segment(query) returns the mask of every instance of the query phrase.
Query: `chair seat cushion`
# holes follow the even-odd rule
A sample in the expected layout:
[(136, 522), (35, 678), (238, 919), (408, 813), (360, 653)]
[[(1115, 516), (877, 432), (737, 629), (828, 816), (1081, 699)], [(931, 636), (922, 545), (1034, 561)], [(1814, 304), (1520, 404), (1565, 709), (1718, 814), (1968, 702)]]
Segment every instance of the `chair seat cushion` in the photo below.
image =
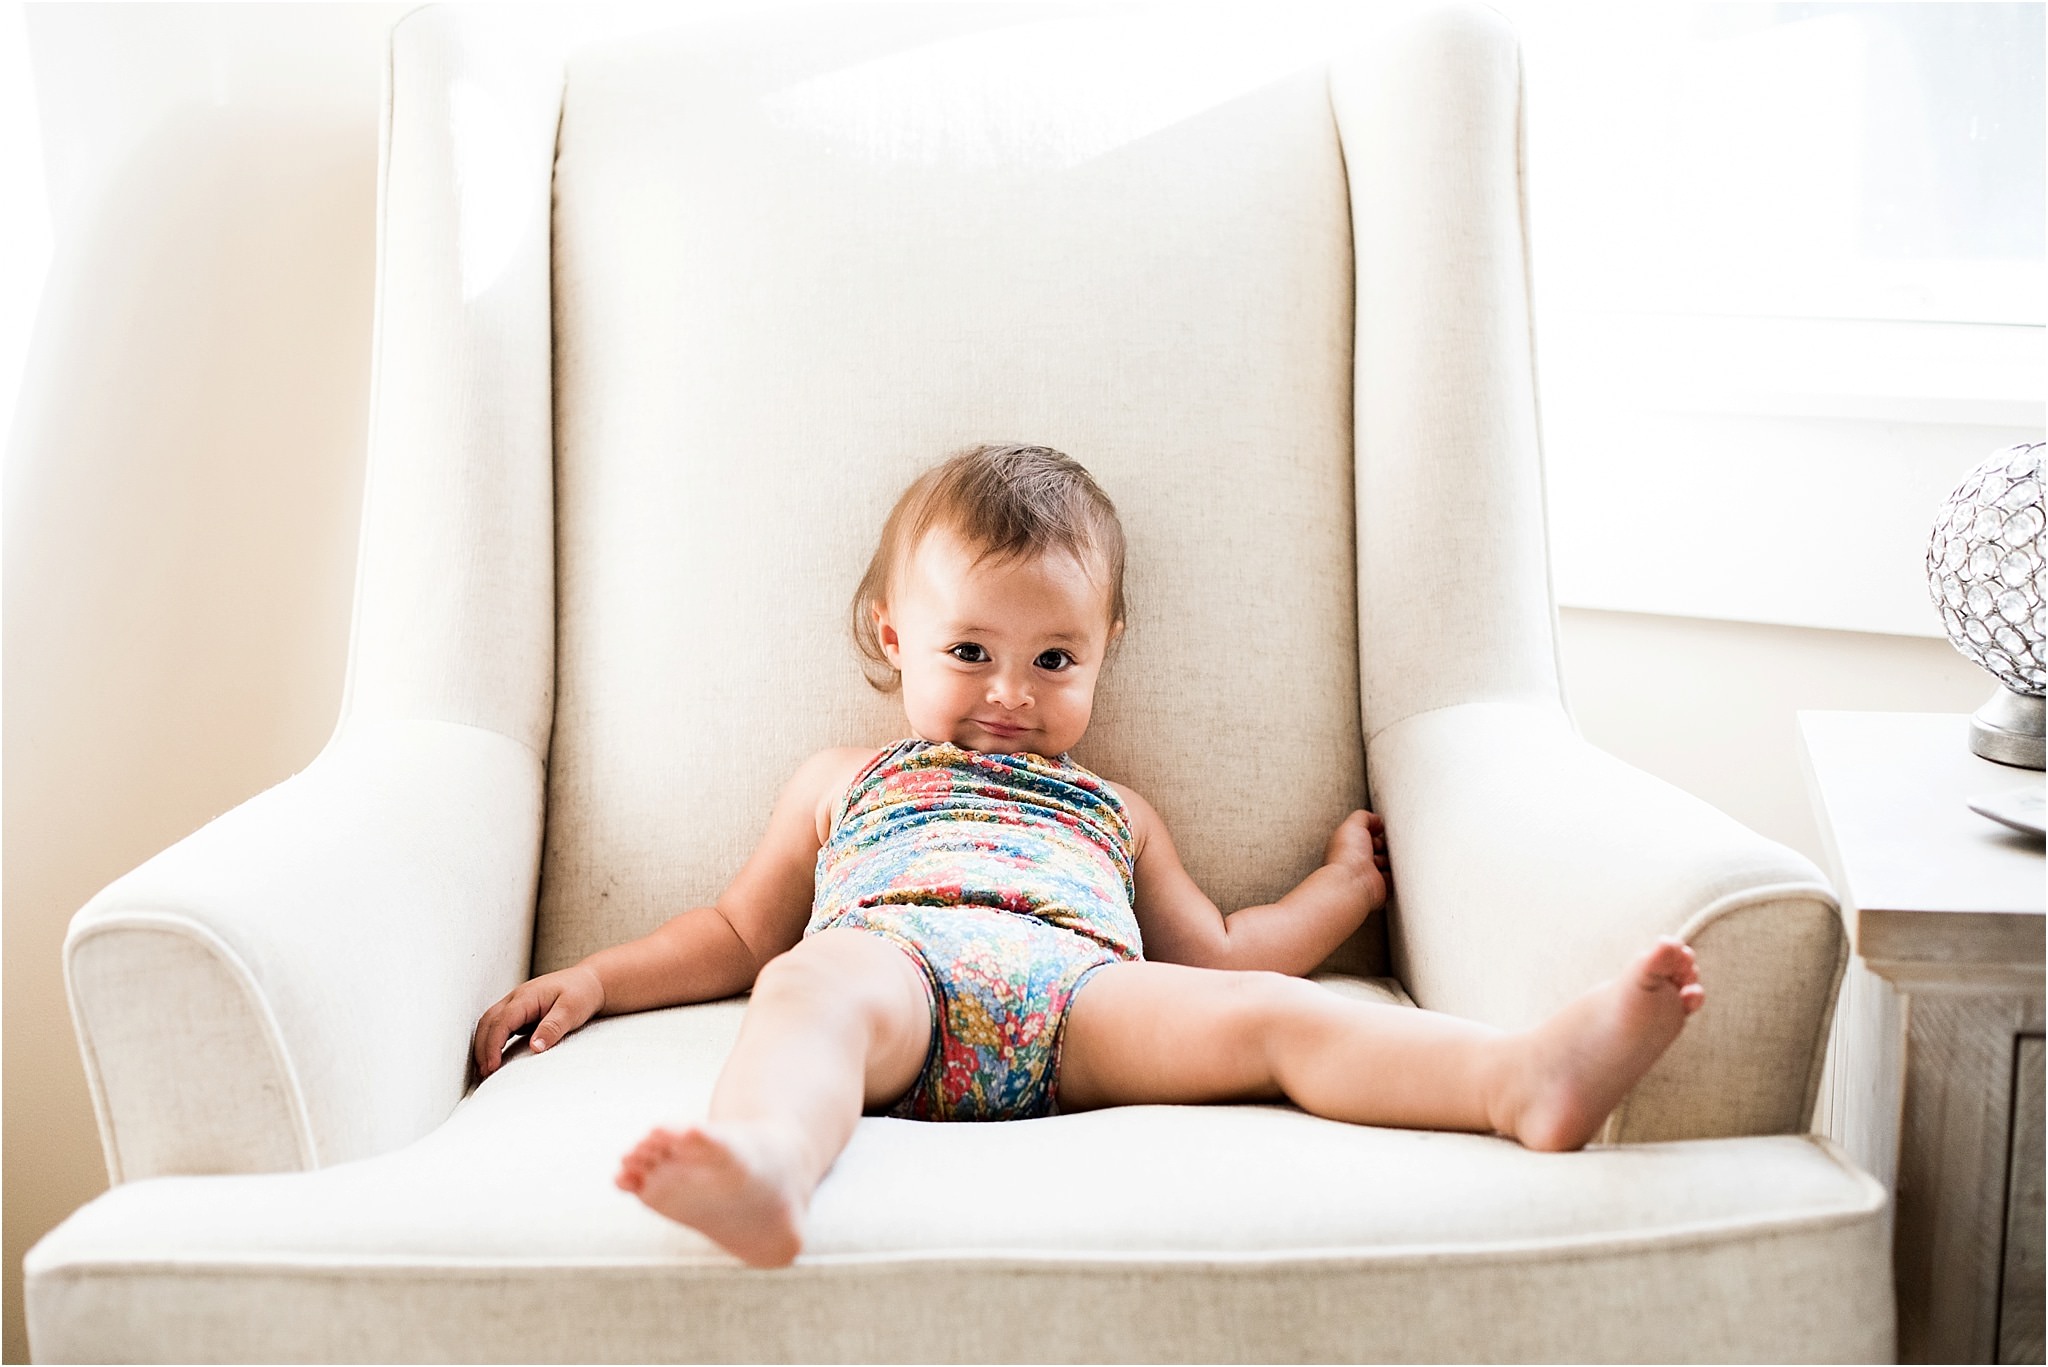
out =
[[(800, 1263), (775, 1273), (747, 1269), (612, 1186), (620, 1155), (652, 1125), (700, 1117), (744, 1008), (731, 1002), (598, 1020), (546, 1055), (514, 1057), (432, 1134), (398, 1152), (309, 1173), (153, 1179), (116, 1188), (78, 1212), (30, 1254), (31, 1335), (38, 1360), (634, 1360), (803, 1359), (982, 1360), (1881, 1359), (1891, 1346), (1883, 1190), (1815, 1136), (1773, 1136), (1535, 1154), (1501, 1137), (1360, 1127), (1322, 1120), (1285, 1106), (1135, 1107), (988, 1125), (865, 1119), (814, 1200)], [(1332, 981), (1350, 995), (1401, 1001), (1398, 986)]]

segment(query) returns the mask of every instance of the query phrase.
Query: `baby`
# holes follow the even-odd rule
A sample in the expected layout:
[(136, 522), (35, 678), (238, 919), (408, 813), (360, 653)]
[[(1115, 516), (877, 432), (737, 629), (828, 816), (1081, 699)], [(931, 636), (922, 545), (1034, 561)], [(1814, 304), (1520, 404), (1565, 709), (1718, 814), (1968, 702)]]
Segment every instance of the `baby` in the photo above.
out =
[(910, 737), (886, 748), (829, 748), (801, 764), (778, 798), (762, 841), (715, 904), (682, 912), (650, 934), (519, 986), (482, 1015), (472, 1041), (480, 1076), (496, 1071), (508, 1038), (530, 1028), (532, 1050), (545, 1050), (593, 1017), (753, 993), (702, 1124), (653, 1131), (625, 1156), (615, 1183), (754, 1266), (785, 1266), (798, 1255), (808, 1201), (865, 1112), (935, 1120), (1023, 1118), (1123, 1104), (1286, 1100), (1319, 1116), (1363, 1124), (1497, 1132), (1544, 1151), (1582, 1147), (1705, 1000), (1690, 948), (1669, 937), (1532, 1029), (1510, 1033), (1449, 1015), (1352, 1001), (1303, 978), (1385, 901), (1388, 860), (1382, 820), (1357, 810), (1329, 837), (1322, 865), (1277, 902), (1223, 915), (1184, 870), (1162, 819), (1140, 794), (1077, 765), (1067, 755), (1086, 732), (1105, 659), (1124, 627), (1124, 538), (1113, 506), (1080, 464), (1044, 447), (981, 446), (926, 471), (897, 501), (854, 601), (855, 633), (878, 687), (899, 688)]

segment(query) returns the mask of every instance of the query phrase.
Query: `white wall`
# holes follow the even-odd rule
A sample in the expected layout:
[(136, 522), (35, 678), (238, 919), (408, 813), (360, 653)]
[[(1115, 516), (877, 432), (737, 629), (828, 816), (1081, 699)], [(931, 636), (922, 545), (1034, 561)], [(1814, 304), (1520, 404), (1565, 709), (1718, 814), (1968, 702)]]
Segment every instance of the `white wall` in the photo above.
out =
[[(384, 31), (404, 5), (28, 7), (55, 245), (0, 495), (4, 539), (5, 1321), (5, 1359), (25, 1360), (19, 1267), (27, 1246), (104, 1186), (105, 1175), (62, 989), (58, 956), (67, 918), (105, 882), (311, 759), (335, 720), (344, 659), (367, 392), (377, 102)], [(1969, 710), (1988, 693), (1988, 681), (1937, 640), (1569, 609), (1562, 614), (1567, 688), (1586, 736), (1817, 858), (1792, 748), (1791, 712), (1810, 707)]]
[(6, 461), (0, 516), (4, 534), (4, 634), (5, 1358), (25, 1361), (19, 1260), (40, 1234), (105, 1186), (104, 1168), (59, 974), (59, 951), (68, 917), (105, 882), (311, 759), (334, 724), (344, 659), (366, 415), (377, 115), (383, 32), (405, 6), (31, 5), (26, 14), (49, 178), (53, 251)]
[[(1751, 828), (1797, 849), (1825, 870), (1827, 865), (1799, 766), (1794, 713), (1806, 709), (1972, 712), (1991, 696), (1996, 682), (1939, 639), (1572, 608), (1561, 609), (1561, 645), (1567, 697), (1582, 735), (1589, 741), (1721, 808)], [(2028, 776), (2014, 769), (2013, 787)]]

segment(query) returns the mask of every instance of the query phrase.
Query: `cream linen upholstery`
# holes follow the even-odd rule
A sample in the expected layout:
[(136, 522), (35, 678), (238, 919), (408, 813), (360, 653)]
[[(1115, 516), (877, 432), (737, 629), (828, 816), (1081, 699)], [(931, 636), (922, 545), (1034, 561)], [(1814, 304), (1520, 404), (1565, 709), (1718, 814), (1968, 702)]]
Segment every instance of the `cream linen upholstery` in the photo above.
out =
[(112, 1181), (175, 1173), (275, 1171), (315, 1167), (391, 1150), (436, 1127), (464, 1093), (467, 1035), (478, 1014), (523, 971), (541, 815), (540, 768), (532, 752), (494, 733), (446, 722), (367, 722), (340, 736), (306, 771), (238, 808), (109, 887), (76, 917), (66, 945), (66, 970)]
[[(558, 968), (715, 896), (753, 847), (777, 791), (805, 756), (829, 744), (885, 744), (903, 733), (901, 706), (865, 685), (846, 642), (846, 606), (894, 497), (936, 455), (988, 438), (1040, 441), (1081, 458), (1118, 503), (1130, 541), (1131, 624), (1077, 757), (1153, 799), (1202, 885), (1229, 908), (1277, 899), (1318, 865), (1329, 831), (1365, 797), (1351, 560), (1351, 252), (1343, 161), (1321, 68), (1299, 69), (1190, 120), (1145, 132), (1175, 73), (1146, 51), (1162, 26), (1040, 19), (1000, 46), (978, 32), (990, 21), (907, 8), (822, 9), (806, 18), (804, 42), (762, 42), (759, 29), (703, 27), (589, 49), (571, 58), (556, 167), (558, 690), (535, 966)], [(1102, 45), (1077, 75), (1062, 69), (1059, 48)], [(1100, 64), (1128, 87), (1107, 96), (1092, 79)]]
[(600, 1020), (548, 1053), (502, 1071), (433, 1135), (388, 1156), (302, 1174), (130, 1182), (89, 1206), (37, 1249), (36, 1352), (53, 1360), (663, 1361), (667, 1360), (1090, 1361), (1884, 1360), (1892, 1349), (1882, 1188), (1816, 1135), (1680, 1142), (1545, 1156), (1496, 1137), (1349, 1127), (1276, 1107), (1139, 1107), (1014, 1123), (941, 1127), (882, 1118), (865, 1121), (813, 1205), (806, 1256), (788, 1272), (749, 1272), (601, 1180), (652, 1122), (701, 1114), (742, 1008), (727, 1003)]
[(1481, 42), (1472, 24), (1414, 25), (1382, 50), (1334, 64), (1329, 89), (1345, 150), (1359, 281), (1355, 362), (1360, 678), (1371, 794), (1390, 827), (1399, 906), (1391, 919), (1395, 970), (1421, 1005), (1513, 1028), (1542, 1018), (1658, 934), (1681, 934), (1695, 949), (1715, 1008), (1698, 1019), (1611, 1119), (1603, 1139), (1656, 1139), (1801, 1130), (1813, 1111), (1829, 1017), (1847, 952), (1836, 900), (1812, 862), (1579, 740), (1561, 706), (1536, 428), (1521, 179), (1520, 64), (1512, 42)]
[[(1190, 43), (1180, 11), (829, 6), (578, 44), (554, 11), (424, 9), (395, 28), (385, 126), (373, 435), (348, 690), (336, 737), (313, 765), (113, 884), (77, 915), (65, 953), (76, 1019), (116, 1186), (40, 1242), (26, 1263), (30, 1344), (40, 1360), (1266, 1359), (1880, 1360), (1894, 1347), (1883, 1191), (1805, 1127), (1844, 946), (1835, 900), (1810, 864), (1580, 741), (1559, 698), (1529, 340), (1517, 48), (1497, 16), (1467, 5), (1403, 16), (1329, 55), (1287, 56), (1255, 21), (1228, 42)], [(464, 1094), (463, 1055), (476, 1013), (523, 977), (647, 929), (729, 879), (795, 760), (818, 745), (893, 738), (901, 715), (858, 681), (841, 614), (890, 496), (934, 454), (977, 439), (1043, 440), (1083, 458), (1119, 502), (1131, 534), (1132, 623), (1080, 758), (1148, 794), (1201, 882), (1228, 908), (1277, 895), (1312, 868), (1333, 822), (1367, 797), (1388, 819), (1398, 901), (1333, 961), (1332, 991), (1520, 1027), (1606, 975), (1659, 932), (1694, 942), (1711, 1002), (1585, 1153), (1534, 1155), (1501, 1138), (1346, 1127), (1280, 1107), (1142, 1108), (981, 1127), (866, 1120), (818, 1195), (797, 1267), (751, 1273), (610, 1186), (618, 1155), (651, 1124), (700, 1115), (742, 1010), (730, 1002), (604, 1020)]]
[[(527, 968), (542, 829), (542, 773), (552, 715), (553, 627), (548, 183), (560, 97), (560, 56), (507, 27), (425, 13), (402, 24), (387, 82), (371, 448), (349, 670), (341, 724), (313, 765), (108, 887), (74, 918), (64, 950), (70, 994), (114, 1182), (163, 1174), (276, 1170), (344, 1161), (404, 1144), (435, 1127), (462, 1096), (468, 1027)], [(210, 1044), (166, 1051), (168, 1019)]]
[[(1396, 866), (1403, 911), (1394, 929), (1400, 977), (1421, 1005), (1513, 1028), (1546, 1015), (1577, 992), (1591, 963), (1614, 963), (1658, 933), (1677, 933), (1695, 948), (1714, 1009), (1702, 1011), (1609, 1121), (1603, 1140), (1635, 1140), (1787, 1132), (1803, 1129), (1813, 1110), (1834, 994), (1848, 953), (1833, 893), (1808, 860), (1749, 831), (1693, 797), (1633, 769), (1577, 738), (1555, 707), (1469, 702), (1415, 715), (1374, 735), (1369, 753), (1373, 792), (1390, 828), (1407, 832)], [(1484, 832), (1489, 858), (1469, 857), (1478, 832)]]

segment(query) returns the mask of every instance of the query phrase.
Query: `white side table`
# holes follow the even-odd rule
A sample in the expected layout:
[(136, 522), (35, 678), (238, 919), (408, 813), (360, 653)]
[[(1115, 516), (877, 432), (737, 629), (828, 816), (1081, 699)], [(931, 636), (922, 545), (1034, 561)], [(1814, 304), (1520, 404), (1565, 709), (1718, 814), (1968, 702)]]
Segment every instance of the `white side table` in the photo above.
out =
[(1844, 979), (1814, 1123), (1892, 1191), (1900, 1356), (1906, 1362), (2041, 1362), (2043, 1358), (2043, 994), (2044, 860), (2041, 840), (1984, 819), (1964, 805), (1970, 797), (2042, 782), (2042, 774), (1985, 761), (1969, 752), (1964, 714), (1799, 712), (1802, 762), (1854, 952)]

